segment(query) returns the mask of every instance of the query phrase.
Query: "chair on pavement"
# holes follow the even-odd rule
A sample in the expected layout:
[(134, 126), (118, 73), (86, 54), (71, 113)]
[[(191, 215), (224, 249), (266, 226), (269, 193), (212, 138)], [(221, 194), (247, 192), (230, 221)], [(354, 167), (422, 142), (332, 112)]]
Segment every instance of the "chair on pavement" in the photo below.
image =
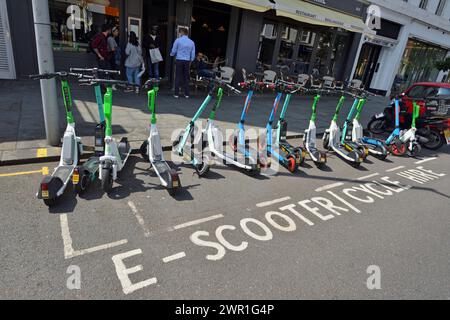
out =
[(322, 80), (323, 80), (323, 89), (330, 90), (334, 90), (336, 89), (336, 85), (335, 78), (330, 76), (324, 76)]
[(322, 89), (322, 81), (320, 79), (316, 78), (312, 75), (310, 76), (311, 82), (311, 89)]
[(266, 84), (274, 84), (277, 76), (276, 72), (271, 70), (266, 70), (265, 72), (264, 70), (264, 75), (263, 82)]
[(302, 88), (306, 87), (307, 84), (310, 78), (310, 76), (306, 74), (300, 74), (298, 75), (297, 84), (299, 84)]

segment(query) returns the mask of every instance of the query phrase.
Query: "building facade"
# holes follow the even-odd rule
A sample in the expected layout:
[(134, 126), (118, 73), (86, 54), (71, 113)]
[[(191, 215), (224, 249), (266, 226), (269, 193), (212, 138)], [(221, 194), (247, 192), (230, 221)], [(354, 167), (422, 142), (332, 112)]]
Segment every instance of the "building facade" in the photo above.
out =
[[(49, 0), (53, 44), (56, 69), (96, 65), (95, 56), (90, 52), (89, 41), (104, 23), (115, 24), (121, 28), (120, 42), (122, 46), (126, 43), (126, 36), (129, 31), (134, 30), (141, 40), (152, 26), (158, 26), (163, 45), (161, 49), (164, 59), (160, 68), (162, 76), (171, 79), (173, 74), (173, 61), (170, 55), (171, 46), (177, 35), (178, 28), (182, 26), (188, 27), (199, 51), (209, 58), (210, 63), (217, 62), (235, 68), (238, 82), (243, 67), (250, 72), (272, 70), (295, 74), (303, 73), (321, 76), (332, 76), (339, 80), (349, 80), (365, 27), (364, 23), (367, 5), (366, 1), (352, 0), (344, 1), (334, 0), (191, 0)], [(6, 9), (2, 11), (2, 21), (9, 18), (11, 45), (8, 65), (14, 70), (10, 72), (10, 78), (20, 78), (37, 71), (37, 65), (31, 0), (0, 0)], [(67, 22), (74, 15), (77, 22), (72, 26)]]
[(450, 45), (450, 0), (406, 0), (402, 1), (372, 0), (370, 2), (378, 7), (370, 7), (378, 11), (381, 22), (375, 36), (364, 34), (358, 47), (358, 57), (355, 61), (352, 72), (352, 77), (363, 81), (365, 87), (375, 92), (388, 95), (402, 92), (413, 83), (423, 81), (439, 82), (448, 80), (448, 73), (441, 72), (435, 68), (435, 62), (444, 59), (449, 55)]

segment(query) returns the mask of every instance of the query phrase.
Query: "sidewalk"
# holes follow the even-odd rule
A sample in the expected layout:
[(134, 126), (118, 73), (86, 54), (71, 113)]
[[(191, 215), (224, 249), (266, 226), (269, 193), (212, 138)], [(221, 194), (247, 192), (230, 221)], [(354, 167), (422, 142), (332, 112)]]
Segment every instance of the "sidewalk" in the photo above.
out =
[[(0, 164), (17, 163), (39, 161), (39, 158), (58, 159), (60, 152), (60, 148), (47, 147), (39, 82), (21, 81), (0, 81), (0, 156)], [(113, 98), (113, 133), (119, 138), (126, 135), (134, 148), (138, 148), (148, 136), (150, 113), (147, 108), (147, 98), (145, 93), (138, 94), (116, 91)], [(205, 97), (204, 91), (192, 92), (192, 99), (175, 99), (167, 89), (162, 88), (157, 101), (158, 124), (164, 148), (171, 146), (171, 137), (174, 130), (185, 128)], [(94, 128), (98, 121), (98, 112), (92, 87), (82, 87), (72, 84), (72, 93), (77, 134), (86, 146), (94, 146)], [(313, 96), (293, 96), (287, 114), (289, 131), (288, 135), (299, 137), (308, 126)], [(217, 114), (217, 124), (223, 130), (234, 129), (239, 121), (245, 99), (245, 93), (240, 96), (224, 96), (222, 104)], [(248, 128), (265, 128), (273, 103), (274, 94), (255, 94), (249, 111), (246, 124)], [(338, 98), (334, 96), (324, 96), (318, 106), (318, 115), (317, 126), (319, 135), (329, 126)], [(367, 102), (360, 121), (365, 126), (373, 114), (383, 111), (388, 102), (386, 98), (377, 97)], [(61, 125), (61, 137), (66, 125), (62, 96), (58, 90)], [(344, 120), (352, 104), (352, 99), (348, 98), (341, 112), (341, 123)], [(201, 120), (205, 123), (213, 103), (202, 115)]]

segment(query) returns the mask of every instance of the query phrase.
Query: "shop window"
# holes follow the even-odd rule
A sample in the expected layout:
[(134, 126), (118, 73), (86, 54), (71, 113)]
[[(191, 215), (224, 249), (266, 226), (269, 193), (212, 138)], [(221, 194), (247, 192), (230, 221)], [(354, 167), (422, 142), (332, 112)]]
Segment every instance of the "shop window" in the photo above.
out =
[(257, 58), (258, 66), (259, 71), (271, 69), (272, 65), (272, 61), (273, 53), (275, 49), (275, 44), (277, 36), (276, 25), (271, 23), (266, 23), (263, 27), (260, 37), (258, 54)]
[(413, 39), (409, 39), (399, 68), (395, 77), (391, 91), (395, 93), (404, 91), (407, 88), (414, 83), (419, 82), (435, 82), (440, 71), (435, 67), (435, 62), (445, 58), (447, 51), (439, 47), (435, 46)]
[(296, 73), (301, 74), (307, 74), (309, 71), (310, 62), (313, 50), (314, 44), (317, 34), (311, 31), (304, 31), (304, 30), (300, 32), (299, 41), (299, 46), (296, 67)]
[(298, 34), (298, 30), (294, 28), (288, 27), (284, 27), (281, 36), (281, 40), (279, 53), (278, 58), (278, 65), (289, 65), (292, 61), (294, 52), (294, 48), (296, 43)]
[[(77, 0), (49, 0), (49, 8), (53, 46), (54, 50), (62, 51), (83, 52), (89, 52), (89, 41), (99, 32), (103, 24), (119, 25), (119, 4), (120, 0), (85, 0), (81, 1)], [(71, 20), (72, 14), (75, 19), (75, 27), (74, 29)]]

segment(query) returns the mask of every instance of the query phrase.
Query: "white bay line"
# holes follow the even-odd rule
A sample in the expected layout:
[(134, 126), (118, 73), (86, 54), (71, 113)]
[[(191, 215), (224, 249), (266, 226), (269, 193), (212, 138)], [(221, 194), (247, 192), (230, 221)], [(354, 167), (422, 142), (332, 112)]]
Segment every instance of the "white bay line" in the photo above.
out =
[(186, 254), (185, 252), (182, 252), (175, 254), (162, 259), (164, 263), (167, 263), (184, 258), (185, 256), (186, 258)]
[(405, 166), (400, 166), (386, 170), (386, 172), (391, 172), (399, 170), (405, 168)]
[(75, 257), (111, 248), (126, 244), (129, 241), (125, 240), (122, 240), (115, 242), (98, 246), (92, 248), (81, 250), (74, 250), (73, 246), (73, 242), (70, 233), (68, 222), (67, 214), (61, 214), (60, 217), (61, 230), (62, 234), (64, 249), (64, 256), (66, 260)]
[(139, 225), (140, 225), (144, 232), (145, 237), (147, 237), (147, 239), (150, 235), (150, 232), (148, 228), (146, 227), (145, 222), (142, 216), (143, 215), (140, 215), (133, 201), (129, 201), (128, 204), (132, 211), (138, 221)]
[(415, 164), (419, 164), (424, 163), (430, 161), (436, 160), (438, 158), (436, 157), (430, 157), (432, 158), (428, 158), (415, 162)]
[(369, 175), (358, 178), (356, 179), (359, 180), (363, 180), (374, 177), (379, 175), (379, 173), (375, 173), (370, 175)]
[(255, 205), (260, 208), (270, 206), (274, 204), (290, 200), (292, 198), (288, 196), (288, 197), (281, 198), (270, 201), (259, 203)]
[(86, 249), (80, 250), (74, 252), (72, 257), (82, 256), (83, 255), (100, 251), (108, 249), (126, 244), (129, 242), (125, 239), (119, 241), (106, 244)]
[(221, 214), (217, 214), (219, 215), (214, 215), (209, 217), (196, 220), (188, 222), (179, 225), (173, 226), (175, 227), (168, 228), (168, 231), (173, 231), (185, 228), (192, 226), (197, 225), (211, 221), (222, 218), (224, 218), (225, 217)]
[(319, 192), (320, 192), (331, 189), (344, 185), (344, 183), (343, 182), (339, 182), (337, 183), (331, 184), (318, 188), (314, 191)]

